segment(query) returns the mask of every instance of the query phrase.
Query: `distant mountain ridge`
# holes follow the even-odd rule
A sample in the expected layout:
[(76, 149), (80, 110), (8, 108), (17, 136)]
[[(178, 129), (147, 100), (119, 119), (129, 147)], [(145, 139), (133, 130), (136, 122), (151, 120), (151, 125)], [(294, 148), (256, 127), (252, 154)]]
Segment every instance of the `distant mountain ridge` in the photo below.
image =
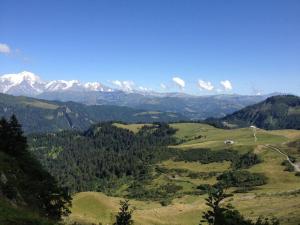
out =
[(220, 118), (232, 113), (245, 107), (259, 102), (265, 99), (271, 95), (255, 95), (251, 96), (231, 94), (232, 95), (217, 95), (201, 96), (191, 95), (184, 93), (164, 93), (145, 91), (132, 89), (124, 91), (108, 87), (98, 82), (91, 82), (83, 83), (76, 80), (67, 81), (63, 80), (44, 81), (39, 77), (32, 73), (24, 71), (18, 74), (7, 74), (0, 77), (0, 92), (17, 96), (24, 96), (33, 97), (41, 99), (60, 101), (71, 101), (81, 103), (88, 105), (109, 105), (124, 106), (134, 108), (138, 110), (157, 111), (170, 112), (185, 115), (188, 119), (195, 120), (202, 120), (211, 117), (215, 117)]
[(253, 96), (237, 95), (217, 95), (205, 96), (181, 95), (171, 93), (167, 93), (159, 96), (150, 94), (130, 93), (116, 90), (112, 92), (83, 92), (83, 93), (71, 91), (62, 93), (60, 92), (46, 92), (39, 95), (37, 97), (42, 99), (66, 101), (74, 101), (92, 105), (113, 105), (131, 107), (131, 108), (147, 110), (153, 110), (178, 113), (184, 115), (192, 120), (202, 120), (211, 117), (215, 117), (220, 118), (232, 113), (245, 107), (259, 102), (270, 96), (268, 95), (257, 95)]
[(254, 105), (248, 106), (243, 109), (233, 113), (220, 119), (207, 119), (207, 123), (208, 122), (220, 127), (244, 127), (254, 125), (260, 128), (271, 130), (278, 129), (300, 129), (300, 99), (298, 96), (290, 95), (279, 95), (270, 97), (263, 101)]
[(88, 105), (72, 102), (68, 102), (50, 101), (21, 96), (15, 96), (3, 94), (0, 94), (0, 117), (4, 117), (8, 118), (14, 113), (19, 119), (26, 133), (56, 131), (66, 129), (74, 129), (83, 130), (88, 128), (92, 124), (102, 121), (111, 121), (136, 122), (143, 122), (145, 123), (150, 122), (163, 121), (168, 122), (173, 121), (188, 120), (188, 118), (179, 114), (168, 112), (137, 110), (127, 107), (107, 105)]

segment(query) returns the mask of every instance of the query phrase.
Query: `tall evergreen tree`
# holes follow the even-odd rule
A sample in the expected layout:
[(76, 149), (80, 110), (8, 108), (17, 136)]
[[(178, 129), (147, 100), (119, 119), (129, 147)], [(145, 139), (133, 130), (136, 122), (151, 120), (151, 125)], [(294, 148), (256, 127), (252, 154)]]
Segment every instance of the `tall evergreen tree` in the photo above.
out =
[(116, 216), (116, 222), (112, 225), (131, 225), (133, 224), (132, 215), (133, 210), (129, 209), (130, 205), (128, 200), (124, 200), (126, 201), (120, 201), (120, 210), (118, 214)]
[(15, 115), (12, 115), (9, 121), (9, 124), (11, 139), (14, 143), (11, 143), (13, 147), (13, 151), (12, 154), (19, 155), (19, 156), (24, 155), (27, 149), (27, 140), (25, 136), (23, 136), (22, 126), (21, 125), (18, 121)]

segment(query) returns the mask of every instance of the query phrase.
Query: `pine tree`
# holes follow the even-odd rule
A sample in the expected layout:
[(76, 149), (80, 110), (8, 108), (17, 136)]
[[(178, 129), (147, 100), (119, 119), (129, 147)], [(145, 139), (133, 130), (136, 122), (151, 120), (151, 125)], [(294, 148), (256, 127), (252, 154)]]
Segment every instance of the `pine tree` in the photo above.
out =
[(210, 225), (279, 225), (278, 219), (274, 218), (271, 219), (259, 217), (257, 221), (253, 222), (250, 220), (246, 219), (241, 215), (239, 211), (235, 210), (231, 205), (221, 205), (224, 199), (232, 195), (226, 194), (221, 186), (213, 187), (209, 192), (209, 196), (206, 200), (206, 205), (210, 207), (208, 211), (203, 214), (201, 222), (206, 222)]
[(0, 121), (0, 151), (6, 152), (8, 153), (10, 149), (9, 140), (9, 136), (10, 136), (8, 132), (9, 130), (9, 124), (6, 119), (2, 117)]
[(128, 200), (124, 200), (126, 201), (120, 201), (120, 210), (118, 214), (116, 216), (116, 222), (112, 225), (131, 225), (133, 224), (132, 215), (133, 210), (129, 210), (130, 205)]
[(27, 148), (27, 140), (25, 136), (23, 136), (22, 126), (21, 125), (18, 121), (15, 115), (12, 115), (9, 121), (9, 127), (10, 135), (9, 139), (14, 141), (13, 142), (9, 144), (12, 146), (12, 150), (11, 154), (15, 156), (21, 156), (26, 152)]

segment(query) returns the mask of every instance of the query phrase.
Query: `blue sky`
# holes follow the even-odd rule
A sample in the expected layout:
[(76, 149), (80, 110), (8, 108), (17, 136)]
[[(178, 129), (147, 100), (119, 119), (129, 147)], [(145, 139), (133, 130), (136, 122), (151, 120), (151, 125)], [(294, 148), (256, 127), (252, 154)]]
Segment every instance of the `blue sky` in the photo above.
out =
[[(234, 93), (245, 94), (280, 92), (300, 93), (300, 0), (247, 0), (243, 1), (221, 0), (140, 0), (74, 1), (68, 0), (34, 1), (0, 0), (0, 75), (7, 73), (18, 73), (24, 70), (33, 72), (46, 80), (59, 79), (77, 79), (83, 81), (98, 81), (107, 84), (114, 80), (131, 81), (136, 85), (159, 91), (182, 91), (197, 94)], [(183, 91), (172, 80), (176, 76), (186, 81)], [(228, 80), (233, 88), (227, 86), (226, 90), (219, 82)], [(166, 85), (167, 89), (161, 89), (161, 84)], [(198, 79), (203, 81), (200, 89)]]

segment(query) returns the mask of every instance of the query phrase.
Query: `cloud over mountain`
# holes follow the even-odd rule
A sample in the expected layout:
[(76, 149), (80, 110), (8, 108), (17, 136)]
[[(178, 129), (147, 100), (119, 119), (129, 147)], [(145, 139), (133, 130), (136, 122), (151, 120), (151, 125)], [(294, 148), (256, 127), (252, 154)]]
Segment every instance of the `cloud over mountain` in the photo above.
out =
[(208, 81), (198, 80), (198, 85), (199, 89), (204, 90), (211, 91), (215, 88), (214, 87), (211, 83), (211, 82)]
[(185, 85), (185, 81), (182, 79), (178, 77), (173, 77), (172, 80), (180, 89), (184, 89)]
[(232, 90), (233, 88), (231, 82), (229, 80), (225, 80), (220, 82), (221, 86), (225, 89), (223, 90)]
[(130, 92), (134, 90), (135, 83), (133, 81), (127, 80), (123, 81), (117, 80), (113, 80), (115, 81), (110, 82), (116, 86), (120, 89), (127, 92)]

